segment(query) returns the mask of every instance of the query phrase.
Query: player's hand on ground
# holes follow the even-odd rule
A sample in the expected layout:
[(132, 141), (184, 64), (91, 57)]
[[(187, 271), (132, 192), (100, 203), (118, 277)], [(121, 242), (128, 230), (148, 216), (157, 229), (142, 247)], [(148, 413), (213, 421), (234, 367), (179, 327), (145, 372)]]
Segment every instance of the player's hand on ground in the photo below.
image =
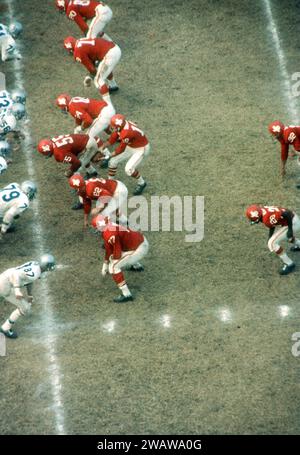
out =
[(90, 76), (86, 76), (83, 83), (84, 85), (84, 87), (90, 87), (92, 83), (92, 78)]

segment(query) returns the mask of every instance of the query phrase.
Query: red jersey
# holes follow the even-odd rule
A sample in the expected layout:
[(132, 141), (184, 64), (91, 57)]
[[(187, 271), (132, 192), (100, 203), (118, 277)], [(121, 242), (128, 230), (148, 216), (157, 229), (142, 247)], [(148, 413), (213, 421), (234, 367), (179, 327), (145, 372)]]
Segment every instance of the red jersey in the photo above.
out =
[(55, 137), (51, 139), (54, 145), (54, 154), (55, 160), (59, 162), (70, 163), (71, 165), (70, 170), (75, 171), (80, 168), (81, 164), (80, 160), (77, 157), (85, 148), (89, 140), (89, 136), (84, 134), (73, 134), (69, 135), (62, 135)]
[(262, 209), (262, 220), (263, 224), (269, 228), (270, 228), (278, 226), (287, 226), (288, 224), (287, 220), (282, 217), (283, 213), (287, 211), (287, 209), (279, 207), (263, 206)]
[(281, 159), (282, 161), (286, 161), (288, 157), (289, 145), (293, 145), (294, 149), (298, 152), (300, 152), (300, 126), (292, 126), (292, 125), (284, 128), (283, 136), (282, 137), (278, 139), (281, 144)]
[(75, 119), (76, 125), (81, 125), (84, 129), (89, 127), (93, 122), (100, 114), (103, 108), (107, 106), (107, 104), (105, 101), (93, 99), (77, 97), (73, 97), (70, 102), (68, 108), (69, 112)]
[(82, 38), (77, 40), (75, 45), (74, 52), (74, 59), (79, 62), (83, 64), (86, 68), (92, 75), (96, 75), (96, 69), (95, 62), (98, 61), (103, 60), (108, 51), (114, 47), (115, 43), (106, 40), (102, 38), (86, 39), (88, 38)]
[(92, 200), (97, 200), (103, 197), (104, 203), (107, 203), (109, 198), (113, 196), (117, 186), (118, 182), (113, 180), (100, 178), (92, 178), (88, 180), (87, 179), (85, 187), (85, 191), (79, 191), (78, 193), (83, 199), (84, 211), (86, 214), (90, 213)]
[(111, 145), (115, 143), (116, 141), (120, 141), (120, 145), (116, 148), (114, 153), (117, 155), (123, 152), (127, 145), (133, 148), (137, 148), (144, 147), (148, 144), (148, 140), (143, 131), (138, 128), (137, 125), (130, 121), (126, 121), (125, 125), (121, 131), (119, 132), (116, 131), (112, 133), (108, 140)]
[(110, 223), (102, 233), (106, 253), (105, 254), (105, 259), (107, 262), (112, 254), (113, 259), (120, 259), (122, 252), (127, 251), (135, 251), (144, 240), (143, 234), (125, 227)]
[(70, 0), (66, 9), (66, 14), (68, 18), (75, 21), (82, 31), (84, 33), (86, 33), (89, 27), (84, 19), (92, 19), (96, 14), (96, 8), (102, 3), (97, 1), (91, 0)]

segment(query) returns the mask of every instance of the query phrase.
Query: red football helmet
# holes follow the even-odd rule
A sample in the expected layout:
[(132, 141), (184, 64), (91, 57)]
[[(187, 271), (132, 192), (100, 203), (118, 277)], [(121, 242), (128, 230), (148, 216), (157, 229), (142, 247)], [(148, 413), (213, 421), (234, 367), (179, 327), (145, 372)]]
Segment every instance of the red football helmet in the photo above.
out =
[(105, 230), (106, 225), (108, 224), (109, 218), (109, 217), (98, 214), (97, 216), (92, 219), (91, 224), (93, 228), (98, 230), (101, 231)]
[(110, 125), (112, 129), (119, 131), (120, 131), (124, 128), (126, 121), (125, 116), (121, 114), (116, 114), (114, 115), (113, 115), (110, 121)]
[(53, 153), (53, 142), (49, 139), (43, 139), (38, 143), (38, 147), (37, 148), (39, 153), (43, 154), (42, 155), (50, 157)]
[(79, 174), (75, 174), (69, 178), (69, 183), (70, 187), (77, 190), (81, 190), (85, 188), (85, 181), (83, 177)]
[(58, 96), (56, 100), (56, 105), (64, 112), (68, 112), (68, 107), (71, 100), (71, 99), (70, 95), (66, 94), (62, 94)]
[(75, 47), (76, 41), (75, 37), (69, 36), (64, 39), (64, 47), (69, 53), (73, 53)]
[(56, 0), (56, 7), (60, 12), (64, 12), (66, 9), (67, 4), (68, 6), (69, 1), (70, 0)]
[(251, 224), (255, 224), (259, 222), (261, 220), (262, 214), (262, 208), (258, 205), (252, 205), (248, 207), (246, 211), (246, 217), (250, 220)]
[(268, 129), (271, 134), (276, 137), (281, 137), (283, 133), (285, 127), (283, 123), (279, 121), (275, 121), (270, 124), (269, 123)]

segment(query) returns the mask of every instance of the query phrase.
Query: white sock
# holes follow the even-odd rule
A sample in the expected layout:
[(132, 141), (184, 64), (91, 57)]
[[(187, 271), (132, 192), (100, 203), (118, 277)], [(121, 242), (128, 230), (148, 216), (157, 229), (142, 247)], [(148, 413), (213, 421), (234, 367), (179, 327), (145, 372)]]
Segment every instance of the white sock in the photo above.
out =
[(116, 83), (115, 79), (111, 79), (113, 80), (107, 80), (108, 82), (109, 87), (112, 88), (113, 88), (117, 87), (117, 83)]
[(1, 328), (5, 331), (6, 331), (10, 330), (12, 326), (17, 320), (21, 315), (20, 310), (18, 309), (16, 309), (9, 317), (4, 323)]
[(118, 218), (119, 219), (119, 223), (125, 226), (126, 226), (128, 221), (127, 217), (123, 214), (120, 214)]
[(145, 182), (145, 181), (141, 175), (137, 180), (137, 182), (139, 185), (143, 185)]
[(111, 153), (108, 148), (105, 148), (103, 151), (103, 153), (105, 157), (105, 159), (108, 159), (110, 157)]
[(127, 285), (128, 284), (124, 284), (124, 285), (119, 287), (122, 293), (125, 297), (127, 297), (131, 296), (131, 294)]
[(89, 175), (95, 172), (97, 172), (97, 171), (91, 164), (87, 169), (87, 174)]
[(283, 253), (279, 255), (280, 259), (286, 264), (288, 265), (292, 265), (293, 263), (293, 262), (288, 256), (286, 253)]

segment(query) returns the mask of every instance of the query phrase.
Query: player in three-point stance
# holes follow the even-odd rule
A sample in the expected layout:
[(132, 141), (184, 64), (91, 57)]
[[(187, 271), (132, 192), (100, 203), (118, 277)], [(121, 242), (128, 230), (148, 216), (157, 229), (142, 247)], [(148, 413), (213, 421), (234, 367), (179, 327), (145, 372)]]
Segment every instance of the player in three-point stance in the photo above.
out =
[(268, 247), (270, 251), (276, 253), (283, 262), (284, 263), (283, 268), (279, 271), (280, 275), (286, 275), (292, 272), (295, 268), (295, 264), (284, 251), (280, 243), (285, 240), (292, 244), (291, 251), (296, 252), (300, 252), (300, 240), (294, 236), (295, 234), (300, 231), (300, 220), (297, 214), (291, 210), (285, 208), (268, 206), (252, 205), (246, 209), (246, 215), (252, 224), (262, 223), (269, 228), (269, 234)]

